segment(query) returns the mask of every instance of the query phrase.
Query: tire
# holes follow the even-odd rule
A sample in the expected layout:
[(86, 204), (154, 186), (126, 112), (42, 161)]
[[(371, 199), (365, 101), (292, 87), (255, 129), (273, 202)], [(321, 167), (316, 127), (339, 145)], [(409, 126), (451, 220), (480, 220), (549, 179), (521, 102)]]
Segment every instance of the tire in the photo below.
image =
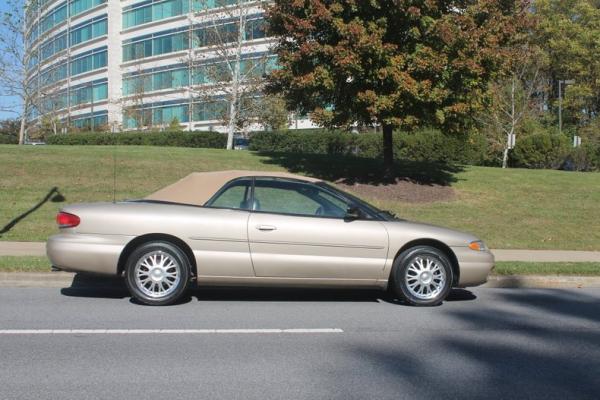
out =
[(183, 251), (171, 243), (159, 241), (154, 241), (142, 245), (135, 249), (127, 260), (125, 279), (130, 293), (138, 302), (148, 305), (160, 306), (174, 304), (186, 293), (191, 277), (191, 269), (189, 260)]
[(398, 256), (394, 263), (392, 281), (395, 294), (408, 303), (415, 306), (435, 306), (441, 304), (449, 294), (452, 287), (453, 277), (453, 272), (451, 264), (446, 254), (438, 249), (430, 246), (416, 246), (405, 251)]

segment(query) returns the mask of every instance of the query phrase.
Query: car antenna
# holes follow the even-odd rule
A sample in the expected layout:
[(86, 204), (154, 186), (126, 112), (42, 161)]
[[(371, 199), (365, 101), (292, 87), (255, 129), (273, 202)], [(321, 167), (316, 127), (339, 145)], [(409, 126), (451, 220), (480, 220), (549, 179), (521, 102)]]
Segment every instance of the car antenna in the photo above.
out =
[(117, 171), (117, 145), (118, 145), (116, 124), (114, 121), (112, 125), (113, 143), (113, 203), (116, 203), (116, 191)]

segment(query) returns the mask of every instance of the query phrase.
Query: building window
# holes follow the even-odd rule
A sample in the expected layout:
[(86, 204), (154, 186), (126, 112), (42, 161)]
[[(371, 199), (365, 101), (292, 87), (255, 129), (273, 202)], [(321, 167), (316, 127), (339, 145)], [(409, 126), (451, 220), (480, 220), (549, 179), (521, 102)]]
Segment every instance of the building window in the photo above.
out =
[(67, 3), (64, 3), (52, 11), (43, 18), (41, 22), (40, 26), (41, 34), (53, 28), (66, 20), (68, 15)]
[(95, 19), (78, 26), (71, 30), (70, 34), (71, 46), (73, 46), (93, 39), (99, 37), (106, 35), (108, 32), (108, 25), (106, 15), (99, 20)]
[[(123, 112), (123, 118), (125, 129), (132, 129), (141, 128), (138, 125), (139, 121), (146, 126), (151, 125), (155, 126), (168, 125), (176, 119), (181, 123), (185, 123), (189, 122), (189, 105), (185, 99), (183, 104), (180, 99), (178, 105), (176, 100), (175, 102), (147, 104), (140, 108), (133, 107)], [(194, 122), (222, 120), (228, 109), (226, 101), (221, 99), (214, 99), (216, 100), (195, 102), (192, 109), (192, 117)]]
[(75, 16), (97, 6), (101, 4), (106, 3), (106, 0), (70, 0), (70, 16)]
[(40, 48), (40, 55), (42, 60), (45, 60), (49, 58), (67, 48), (67, 36), (66, 32), (65, 32), (43, 44)]
[(100, 129), (108, 125), (108, 116), (106, 111), (93, 115), (89, 114), (83, 116), (79, 116), (75, 117), (70, 121), (71, 125), (79, 129), (84, 130), (90, 130), (93, 124), (94, 129)]
[(67, 78), (68, 72), (68, 67), (66, 62), (59, 65), (50, 68), (43, 71), (40, 75), (40, 85), (43, 86), (49, 85), (65, 79)]
[[(181, 64), (147, 70), (125, 76), (123, 80), (123, 96), (139, 95), (155, 91), (169, 89), (178, 89), (191, 85), (211, 84), (231, 80), (231, 73), (225, 62), (215, 62), (207, 59), (207, 63), (193, 67), (192, 81), (190, 84), (189, 69), (187, 65)], [(254, 53), (246, 56), (241, 62), (241, 69), (243, 77), (250, 79), (259, 79), (273, 70), (277, 67), (277, 57), (272, 55)]]
[(29, 47), (38, 39), (39, 35), (39, 26), (36, 22), (28, 33), (26, 39), (27, 46)]
[(155, 0), (150, 4), (146, 4), (149, 2), (143, 2), (143, 6), (134, 5), (124, 11), (123, 16), (123, 28), (128, 28), (139, 25), (185, 14), (189, 13), (189, 0)]
[(138, 124), (158, 126), (164, 125), (168, 125), (175, 120), (179, 121), (181, 123), (185, 123), (189, 122), (189, 106), (187, 103), (183, 104), (170, 104), (173, 102), (169, 102), (169, 104), (150, 104), (143, 107), (144, 108), (131, 109), (124, 112), (123, 118), (125, 129), (134, 129), (144, 127), (142, 126), (138, 126)]
[[(189, 0), (152, 0), (141, 2), (128, 7), (123, 11), (123, 26), (125, 29), (136, 26), (177, 16), (186, 14), (190, 12)], [(199, 12), (211, 9), (237, 4), (238, 0), (192, 0), (192, 12)]]
[[(123, 59), (125, 62), (143, 58), (175, 52), (188, 49), (190, 45), (187, 28), (183, 28), (176, 31), (159, 32), (155, 34), (133, 39), (123, 45)], [(216, 26), (204, 26), (199, 28), (195, 28), (192, 34), (193, 47), (203, 47), (215, 45), (221, 42), (232, 42), (237, 40), (238, 34), (238, 24), (235, 22), (229, 22)], [(266, 37), (263, 18), (251, 18), (247, 22), (244, 36), (245, 40), (254, 40)]]
[(71, 106), (75, 106), (105, 100), (108, 98), (108, 86), (106, 81), (92, 82), (83, 86), (79, 86), (71, 89), (70, 93), (71, 99)]
[(194, 121), (203, 121), (218, 120), (222, 120), (225, 115), (227, 111), (227, 102), (222, 100), (216, 100), (214, 101), (209, 101), (194, 103), (193, 112), (193, 117)]
[(107, 51), (104, 47), (102, 50), (97, 49), (79, 56), (75, 59), (70, 62), (70, 70), (72, 76), (84, 73), (101, 68), (106, 67), (107, 63)]

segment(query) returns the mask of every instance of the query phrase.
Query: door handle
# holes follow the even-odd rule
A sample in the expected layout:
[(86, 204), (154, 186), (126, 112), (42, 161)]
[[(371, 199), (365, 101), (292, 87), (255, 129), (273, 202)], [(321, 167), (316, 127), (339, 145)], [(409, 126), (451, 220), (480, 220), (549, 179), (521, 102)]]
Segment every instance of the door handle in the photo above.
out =
[(259, 225), (255, 228), (261, 231), (273, 231), (277, 229), (275, 226), (269, 225)]

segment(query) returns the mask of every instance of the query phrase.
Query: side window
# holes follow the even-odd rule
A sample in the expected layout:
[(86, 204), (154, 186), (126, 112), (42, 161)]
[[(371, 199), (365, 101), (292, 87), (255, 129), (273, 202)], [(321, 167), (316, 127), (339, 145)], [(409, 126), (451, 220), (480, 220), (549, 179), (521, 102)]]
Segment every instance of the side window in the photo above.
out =
[(243, 209), (249, 209), (249, 201), (251, 193), (251, 186), (252, 184), (250, 180), (241, 180), (233, 183), (220, 193), (207, 204), (208, 207), (220, 208)]
[(313, 185), (299, 182), (271, 179), (259, 179), (255, 182), (253, 210), (257, 211), (308, 216), (334, 217), (343, 218), (347, 208), (345, 203), (317, 187)]
[(323, 204), (325, 215), (329, 216), (333, 216), (342, 218), (345, 217), (349, 204), (325, 191), (319, 189), (319, 197)]

